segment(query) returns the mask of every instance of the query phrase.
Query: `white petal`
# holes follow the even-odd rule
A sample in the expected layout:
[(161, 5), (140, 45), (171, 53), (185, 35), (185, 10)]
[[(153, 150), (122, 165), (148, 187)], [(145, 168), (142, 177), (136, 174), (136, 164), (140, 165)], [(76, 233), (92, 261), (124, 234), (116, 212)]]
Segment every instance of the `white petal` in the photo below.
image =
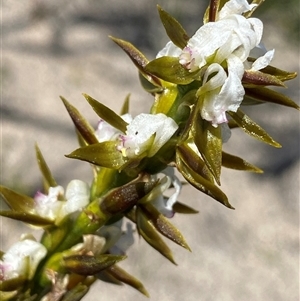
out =
[(25, 239), (27, 240), (20, 241), (16, 243), (4, 254), (3, 259), (3, 263), (8, 269), (4, 275), (5, 279), (10, 279), (21, 275), (26, 276), (30, 279), (32, 278), (35, 272), (37, 266), (43, 257), (44, 258), (47, 252), (46, 248), (40, 243), (29, 239)]
[(180, 56), (182, 50), (173, 43), (174, 42), (169, 41), (164, 48), (160, 51), (158, 53), (156, 57), (157, 58), (159, 58), (165, 56), (175, 57), (179, 57), (179, 54)]
[(64, 204), (60, 213), (60, 218), (64, 217), (66, 215), (76, 211), (86, 206), (89, 202), (90, 191), (89, 188), (88, 184), (80, 180), (72, 180), (68, 185), (66, 190), (66, 194), (65, 196), (67, 200)]
[(271, 60), (273, 59), (275, 50), (274, 49), (267, 52), (262, 56), (257, 59), (256, 60), (252, 65), (251, 71), (252, 70), (257, 71), (262, 69), (266, 67), (270, 64)]
[(249, 5), (249, 3), (245, 0), (230, 0), (224, 5), (218, 14), (218, 19), (222, 19), (234, 14), (241, 14), (245, 12), (250, 11), (255, 5)]

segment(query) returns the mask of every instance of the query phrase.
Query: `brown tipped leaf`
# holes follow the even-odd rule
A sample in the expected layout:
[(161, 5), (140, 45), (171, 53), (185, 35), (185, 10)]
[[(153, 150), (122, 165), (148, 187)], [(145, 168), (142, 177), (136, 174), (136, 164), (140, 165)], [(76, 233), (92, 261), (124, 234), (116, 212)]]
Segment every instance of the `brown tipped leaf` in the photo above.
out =
[(239, 126), (242, 130), (251, 136), (272, 146), (279, 148), (282, 146), (274, 140), (271, 136), (257, 124), (252, 120), (244, 113), (239, 109), (237, 112), (232, 112), (228, 111), (228, 113), (232, 118)]
[(266, 86), (270, 85), (275, 86), (285, 87), (284, 83), (279, 79), (275, 76), (259, 71), (245, 70), (244, 74), (243, 75), (242, 82), (245, 87), (249, 87)]
[(98, 141), (94, 133), (95, 131), (86, 120), (79, 112), (76, 108), (69, 103), (64, 97), (60, 96), (60, 97), (64, 104), (75, 126), (77, 130), (81, 136), (86, 142), (88, 144), (93, 144), (98, 143)]
[(117, 265), (114, 265), (106, 269), (106, 274), (107, 273), (119, 281), (128, 285), (129, 285), (137, 290), (147, 297), (149, 297), (149, 294), (142, 283), (136, 278), (128, 273)]
[(47, 193), (49, 188), (50, 187), (54, 187), (58, 186), (57, 183), (52, 175), (52, 174), (41, 152), (37, 144), (35, 145), (36, 155), (37, 161), (41, 172), (43, 177), (44, 188)]
[(22, 212), (33, 213), (35, 210), (35, 203), (34, 199), (22, 194), (16, 192), (6, 187), (2, 186), (0, 186), (0, 195), (2, 195), (4, 199), (7, 204), (13, 211)]
[(180, 246), (190, 251), (191, 251), (183, 236), (177, 228), (170, 223), (168, 219), (161, 214), (151, 203), (147, 203), (145, 204), (140, 206), (143, 212), (151, 221), (154, 226), (161, 234), (174, 242)]
[(227, 207), (231, 209), (234, 209), (229, 202), (227, 196), (215, 185), (195, 172), (185, 164), (180, 155), (177, 152), (176, 157), (176, 164), (178, 169), (185, 179), (192, 185), (197, 189), (206, 194)]
[(126, 258), (126, 256), (120, 256), (108, 254), (102, 254), (97, 256), (83, 255), (73, 255), (63, 258), (63, 266), (69, 271), (81, 275), (94, 275), (109, 267)]
[(173, 17), (165, 11), (158, 5), (157, 6), (158, 10), (160, 17), (160, 18), (168, 36), (173, 43), (178, 47), (182, 49), (186, 46), (189, 39), (188, 35), (179, 22)]
[(249, 163), (243, 159), (239, 157), (229, 154), (225, 152), (222, 152), (222, 166), (226, 167), (227, 168), (238, 170), (249, 171), (257, 173), (263, 173), (263, 171), (259, 168)]
[(260, 88), (245, 88), (245, 92), (248, 97), (255, 100), (255, 101), (266, 102), (272, 103), (289, 107), (299, 110), (300, 109), (298, 105), (292, 100), (288, 97), (280, 93), (270, 89), (262, 87), (258, 87)]
[(33, 226), (41, 227), (45, 227), (50, 226), (54, 224), (54, 221), (50, 219), (44, 218), (37, 215), (25, 212), (9, 211), (0, 211), (0, 215), (5, 217), (24, 222)]
[(217, 128), (213, 127), (211, 123), (203, 119), (200, 114), (196, 112), (193, 122), (192, 131), (194, 142), (198, 149), (205, 163), (219, 185), (220, 185), (221, 162), (222, 158), (222, 147), (221, 128), (219, 125)]
[(151, 221), (139, 206), (136, 211), (136, 218), (137, 228), (139, 233), (145, 240), (145, 241), (160, 253), (168, 259), (173, 263), (176, 264), (173, 258), (172, 252), (169, 248), (164, 242), (159, 235), (156, 228), (154, 226)]

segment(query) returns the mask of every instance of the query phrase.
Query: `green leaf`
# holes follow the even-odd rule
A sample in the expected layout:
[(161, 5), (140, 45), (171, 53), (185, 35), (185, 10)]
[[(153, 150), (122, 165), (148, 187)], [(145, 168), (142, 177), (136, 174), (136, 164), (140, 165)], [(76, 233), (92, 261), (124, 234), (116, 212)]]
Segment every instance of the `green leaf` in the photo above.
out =
[(155, 93), (159, 93), (164, 91), (163, 87), (155, 85), (149, 81), (147, 77), (140, 72), (139, 73), (139, 78), (141, 85), (145, 91), (152, 94)]
[(222, 148), (221, 127), (213, 127), (211, 123), (201, 118), (201, 113), (195, 110), (195, 116), (193, 122), (192, 131), (192, 135), (195, 143), (205, 163), (219, 185), (220, 185), (221, 162), (222, 160)]
[(0, 215), (5, 217), (20, 221), (33, 225), (33, 226), (42, 227), (50, 226), (54, 224), (54, 221), (50, 219), (44, 218), (37, 215), (25, 212), (9, 211), (0, 211)]
[(43, 176), (44, 188), (47, 193), (49, 188), (50, 187), (54, 187), (58, 186), (57, 183), (52, 175), (50, 170), (39, 148), (37, 144), (35, 145), (36, 155), (37, 161), (41, 172)]
[(147, 203), (143, 205), (140, 205), (140, 207), (143, 212), (149, 219), (157, 230), (158, 231), (164, 236), (171, 240), (180, 246), (190, 251), (191, 251), (190, 247), (189, 247), (180, 231), (170, 223), (168, 219), (161, 214), (151, 203)]
[(178, 202), (176, 202), (173, 206), (173, 208), (174, 212), (182, 214), (195, 214), (199, 213), (199, 211), (191, 207), (186, 205), (186, 204)]
[(168, 82), (185, 85), (190, 83), (194, 81), (198, 75), (198, 71), (193, 72), (189, 72), (186, 68), (179, 63), (179, 57), (173, 57), (165, 56), (153, 60), (146, 65), (145, 70), (149, 73), (154, 75)]
[(178, 169), (185, 179), (193, 186), (197, 189), (204, 193), (213, 198), (222, 204), (231, 209), (234, 209), (229, 202), (227, 196), (215, 185), (209, 181), (198, 174), (186, 165), (179, 154), (177, 152), (176, 157), (176, 164)]
[(228, 113), (244, 132), (257, 139), (277, 148), (281, 147), (282, 146), (278, 143), (264, 130), (252, 120), (244, 113), (243, 113), (239, 108), (237, 112), (232, 112), (228, 111)]
[(247, 96), (255, 100), (259, 101), (272, 103), (281, 105), (293, 108), (299, 110), (300, 110), (300, 107), (292, 100), (288, 97), (280, 93), (270, 89), (261, 87), (262, 88), (245, 88), (245, 92)]
[(138, 205), (136, 212), (136, 216), (137, 228), (140, 235), (144, 238), (146, 242), (164, 256), (173, 263), (176, 264), (173, 258), (172, 252), (171, 251), (161, 238), (158, 233), (156, 228), (154, 226), (151, 221), (145, 214), (142, 209)]
[(35, 212), (35, 203), (34, 199), (22, 194), (20, 194), (6, 187), (2, 186), (0, 186), (0, 193), (3, 197), (8, 206), (14, 211), (31, 213)]
[[(23, 285), (26, 280), (24, 276), (20, 276), (15, 278), (14, 278), (3, 281), (0, 281), (0, 292), (10, 292), (15, 290), (19, 288)], [(1, 294), (0, 296), (1, 297)]]
[(60, 97), (64, 104), (75, 126), (77, 130), (80, 134), (87, 144), (93, 144), (98, 143), (98, 141), (94, 133), (95, 131), (86, 120), (75, 107), (70, 104), (64, 97), (60, 96)]
[(207, 180), (213, 183), (214, 183), (214, 178), (212, 174), (205, 163), (204, 162), (186, 143), (185, 143), (178, 145), (177, 150), (178, 154), (187, 166), (193, 170), (198, 174)]
[(263, 171), (259, 168), (249, 163), (243, 159), (239, 157), (229, 154), (225, 152), (222, 152), (222, 166), (226, 167), (227, 168), (238, 170), (249, 171), (257, 173), (263, 173)]
[(188, 35), (179, 22), (165, 11), (158, 5), (157, 6), (158, 10), (162, 23), (165, 28), (167, 34), (171, 41), (178, 47), (182, 49), (186, 46), (189, 39)]
[(110, 109), (93, 98), (86, 94), (83, 94), (84, 96), (98, 116), (104, 120), (112, 126), (117, 129), (124, 133), (126, 132), (126, 128), (128, 124), (128, 123), (123, 120), (120, 116)]
[(73, 255), (63, 258), (63, 266), (69, 271), (81, 275), (94, 275), (107, 268), (127, 258), (127, 256), (123, 256), (107, 254), (102, 254), (97, 256), (85, 255)]
[(121, 47), (130, 58), (134, 64), (138, 69), (146, 78), (151, 83), (156, 86), (161, 87), (161, 83), (159, 79), (145, 71), (145, 67), (148, 63), (149, 62), (143, 54), (134, 46), (130, 43), (126, 41), (109, 36), (119, 47)]
[(130, 94), (128, 94), (125, 99), (122, 107), (120, 113), (120, 115), (124, 115), (128, 113), (129, 113), (129, 106), (130, 98)]
[(245, 70), (244, 74), (243, 75), (242, 82), (245, 87), (249, 87), (266, 86), (271, 85), (276, 86), (285, 87), (284, 83), (279, 79), (275, 76), (259, 71)]
[(141, 282), (133, 276), (128, 273), (117, 265), (114, 265), (105, 270), (106, 274), (107, 273), (111, 276), (117, 280), (127, 284), (134, 288), (140, 292), (144, 295), (148, 297), (149, 297), (149, 294)]
[(73, 288), (68, 290), (65, 294), (60, 301), (77, 301), (82, 300), (82, 298), (86, 295), (89, 290), (89, 288), (88, 286), (81, 283), (79, 283)]
[(120, 169), (126, 162), (123, 157), (122, 153), (117, 150), (117, 143), (113, 141), (109, 141), (105, 142), (99, 143), (76, 149), (70, 154), (65, 157), (86, 161), (93, 164), (104, 167), (115, 169)]

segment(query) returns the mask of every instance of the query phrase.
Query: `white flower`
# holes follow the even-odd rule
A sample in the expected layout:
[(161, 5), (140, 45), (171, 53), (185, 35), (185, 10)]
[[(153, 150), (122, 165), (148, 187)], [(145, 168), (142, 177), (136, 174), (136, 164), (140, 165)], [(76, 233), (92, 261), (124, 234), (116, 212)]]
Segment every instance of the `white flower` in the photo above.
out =
[(26, 279), (32, 279), (32, 278), (39, 263), (45, 256), (47, 252), (46, 248), (41, 244), (31, 239), (25, 239), (18, 242), (11, 246), (9, 250), (4, 254), (2, 260), (0, 260), (0, 279), (1, 281), (15, 278), (23, 275)]
[(152, 203), (156, 208), (159, 212), (160, 212), (165, 216), (169, 218), (173, 217), (174, 215), (173, 205), (177, 202), (178, 197), (181, 191), (182, 185), (181, 181), (178, 178), (175, 174), (174, 169), (173, 167), (167, 167), (166, 169), (162, 171), (166, 176), (166, 180), (161, 186), (161, 193), (169, 188), (170, 188), (171, 184), (173, 185), (175, 191), (174, 192), (170, 197), (164, 197), (162, 193), (154, 200), (153, 199)]
[(178, 126), (175, 121), (171, 118), (161, 113), (156, 115), (150, 114), (143, 114), (137, 115), (127, 127), (126, 134), (119, 136), (120, 144), (119, 142), (118, 150), (126, 157), (132, 158), (146, 152), (148, 157), (151, 157), (156, 154), (159, 149), (168, 141), (178, 128)]
[[(258, 18), (246, 18), (241, 14), (251, 10), (257, 4), (249, 5), (246, 0), (229, 0), (222, 8), (217, 15), (215, 22), (209, 22), (203, 25), (188, 42), (186, 47), (182, 50), (177, 47), (171, 42), (167, 43), (164, 49), (159, 52), (157, 57), (170, 56), (179, 58), (179, 63), (192, 72), (196, 71), (203, 68), (201, 74), (203, 82), (201, 87), (198, 92), (198, 95), (203, 101), (201, 114), (203, 119), (210, 121), (215, 128), (220, 124), (227, 122), (226, 111), (231, 111), (236, 112), (242, 102), (245, 92), (241, 82), (250, 52), (254, 49), (260, 47), (260, 43), (263, 31), (263, 24)], [(267, 66), (273, 58), (274, 52), (272, 49), (260, 57), (253, 63), (251, 70), (257, 71)]]
[[(117, 139), (120, 134), (122, 134), (121, 131), (120, 131), (112, 126), (104, 120), (102, 119), (101, 118), (98, 124), (97, 129), (95, 132), (95, 134), (99, 142), (112, 141)], [(120, 117), (129, 124), (132, 120), (132, 118), (130, 114), (125, 114)]]
[(65, 196), (63, 187), (59, 186), (55, 187), (49, 187), (48, 196), (38, 191), (34, 197), (36, 205), (35, 209), (37, 214), (41, 216), (49, 219), (54, 220), (58, 223), (67, 215), (74, 212), (79, 210), (85, 206), (89, 203), (89, 199), (90, 193), (89, 186), (85, 182), (78, 180), (72, 180), (68, 185), (66, 191)]

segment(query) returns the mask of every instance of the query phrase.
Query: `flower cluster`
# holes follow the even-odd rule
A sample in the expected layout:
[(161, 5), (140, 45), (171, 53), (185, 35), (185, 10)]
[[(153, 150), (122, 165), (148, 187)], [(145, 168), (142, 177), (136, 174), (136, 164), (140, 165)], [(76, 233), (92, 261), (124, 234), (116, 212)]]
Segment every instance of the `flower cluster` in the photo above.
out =
[[(242, 111), (242, 105), (266, 102), (287, 106), (299, 110), (299, 106), (287, 97), (266, 86), (284, 86), (284, 81), (292, 79), (297, 75), (270, 66), (275, 50), (266, 51), (261, 43), (263, 24), (260, 19), (250, 17), (262, 1), (256, 0), (251, 5), (245, 0), (211, 0), (204, 17), (204, 23), (191, 38), (177, 20), (158, 6), (160, 17), (170, 40), (151, 62), (130, 43), (116, 38), (111, 39), (124, 50), (138, 69), (143, 88), (155, 98), (149, 113), (142, 113), (134, 117), (129, 114), (129, 99), (126, 98), (120, 116), (87, 94), (83, 95), (100, 119), (96, 131), (89, 123), (66, 99), (61, 98), (75, 126), (80, 147), (65, 157), (90, 163), (93, 173), (93, 179), (90, 185), (80, 180), (72, 180), (65, 190), (55, 180), (39, 148), (36, 145), (36, 154), (44, 185), (43, 190), (30, 197), (0, 185), (0, 192), (10, 209), (0, 211), (0, 215), (17, 220), (44, 230), (39, 243), (29, 235), (24, 236), (5, 253), (0, 252), (0, 300), (61, 301), (80, 300), (96, 280), (109, 280), (115, 283), (126, 283), (148, 297), (148, 293), (140, 281), (118, 266), (118, 262), (125, 259), (127, 250), (134, 242), (135, 233), (170, 261), (175, 263), (172, 253), (162, 236), (186, 249), (190, 249), (182, 234), (171, 222), (175, 214), (194, 214), (196, 210), (181, 202), (179, 197), (182, 185), (178, 173), (192, 186), (229, 208), (233, 209), (226, 195), (220, 188), (221, 167), (260, 173), (261, 169), (236, 156), (223, 151), (223, 144), (229, 140), (233, 128), (240, 127), (246, 134), (275, 147), (281, 147), (271, 136)], [(263, 54), (257, 58), (252, 57), (259, 49)]]

